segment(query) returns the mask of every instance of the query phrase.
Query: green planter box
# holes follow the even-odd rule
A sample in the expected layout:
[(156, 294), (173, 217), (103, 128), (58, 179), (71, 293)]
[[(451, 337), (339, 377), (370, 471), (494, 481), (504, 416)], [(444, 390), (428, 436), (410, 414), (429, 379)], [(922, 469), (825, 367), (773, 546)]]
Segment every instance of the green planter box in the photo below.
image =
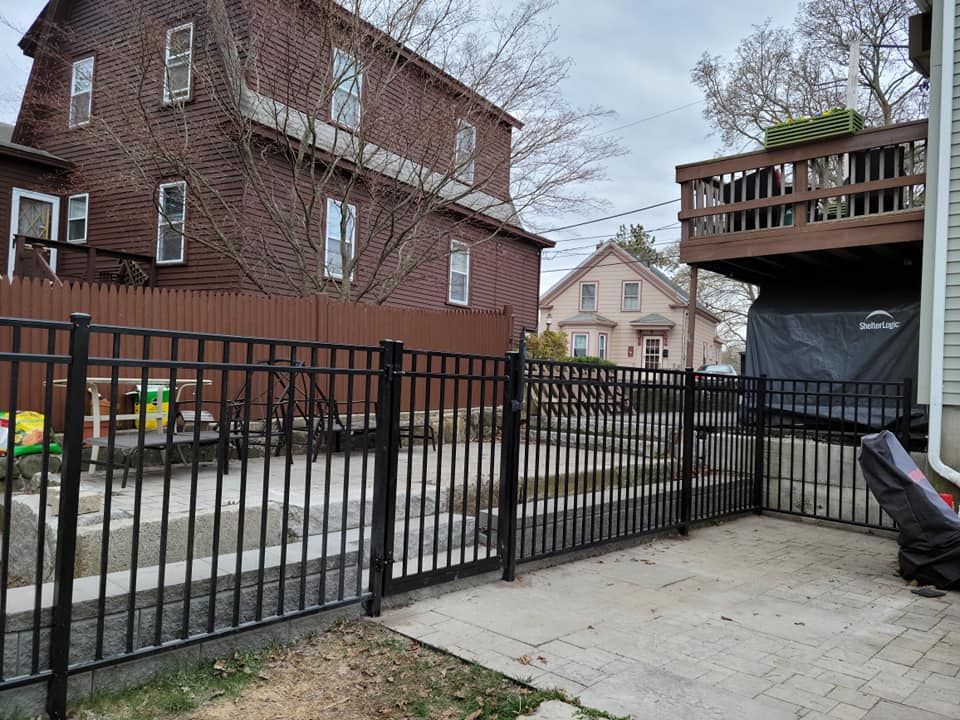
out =
[(854, 134), (862, 130), (864, 126), (864, 119), (857, 111), (848, 109), (834, 111), (808, 120), (802, 120), (776, 125), (765, 130), (765, 148), (769, 149), (822, 139), (835, 136)]

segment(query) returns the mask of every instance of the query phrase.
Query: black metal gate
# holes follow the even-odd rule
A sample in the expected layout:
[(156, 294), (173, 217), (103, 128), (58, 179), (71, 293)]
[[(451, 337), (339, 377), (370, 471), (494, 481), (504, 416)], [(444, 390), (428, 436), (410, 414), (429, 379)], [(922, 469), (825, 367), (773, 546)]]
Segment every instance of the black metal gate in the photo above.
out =
[(515, 437), (520, 406), (517, 397), (521, 361), (517, 352), (500, 357), (405, 349), (398, 341), (383, 344), (385, 374), (377, 424), (377, 467), (374, 498), (372, 578), (379, 578), (385, 595), (505, 567), (512, 550), (500, 543), (512, 536), (510, 521), (514, 508), (517, 442)]

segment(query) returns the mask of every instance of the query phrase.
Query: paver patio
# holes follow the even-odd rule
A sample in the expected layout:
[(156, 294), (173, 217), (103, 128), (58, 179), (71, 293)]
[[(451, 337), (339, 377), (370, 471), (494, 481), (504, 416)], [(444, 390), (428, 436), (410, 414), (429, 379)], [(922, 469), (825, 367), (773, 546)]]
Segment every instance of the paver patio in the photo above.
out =
[(896, 543), (893, 538), (761, 516), (694, 530), (688, 538), (670, 538), (558, 566), (521, 573), (515, 583), (491, 583), (386, 611), (381, 622), (401, 633), (544, 688), (559, 687), (593, 707), (639, 720), (749, 718), (768, 720), (796, 718), (945, 720), (960, 718), (960, 592), (936, 600), (917, 597), (896, 573)]

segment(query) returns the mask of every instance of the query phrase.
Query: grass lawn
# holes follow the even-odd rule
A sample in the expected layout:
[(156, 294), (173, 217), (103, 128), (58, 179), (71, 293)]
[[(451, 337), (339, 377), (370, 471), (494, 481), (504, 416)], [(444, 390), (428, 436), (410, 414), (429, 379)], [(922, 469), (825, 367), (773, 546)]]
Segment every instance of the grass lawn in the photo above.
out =
[[(71, 709), (71, 717), (81, 720), (249, 720), (366, 720), (377, 718), (448, 720), (507, 720), (530, 712), (546, 700), (565, 699), (561, 692), (533, 690), (494, 672), (431, 649), (373, 623), (352, 620), (292, 645), (215, 661), (153, 680), (137, 688), (95, 696)], [(611, 718), (607, 714), (583, 708), (583, 718)]]

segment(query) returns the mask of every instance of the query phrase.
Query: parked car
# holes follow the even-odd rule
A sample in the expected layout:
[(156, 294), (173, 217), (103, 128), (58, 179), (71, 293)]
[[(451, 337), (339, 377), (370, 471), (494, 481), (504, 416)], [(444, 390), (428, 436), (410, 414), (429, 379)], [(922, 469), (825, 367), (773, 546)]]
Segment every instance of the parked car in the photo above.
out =
[(699, 378), (703, 375), (713, 375), (736, 376), (738, 375), (737, 371), (732, 365), (726, 364), (706, 364), (698, 368), (695, 372), (696, 377)]

